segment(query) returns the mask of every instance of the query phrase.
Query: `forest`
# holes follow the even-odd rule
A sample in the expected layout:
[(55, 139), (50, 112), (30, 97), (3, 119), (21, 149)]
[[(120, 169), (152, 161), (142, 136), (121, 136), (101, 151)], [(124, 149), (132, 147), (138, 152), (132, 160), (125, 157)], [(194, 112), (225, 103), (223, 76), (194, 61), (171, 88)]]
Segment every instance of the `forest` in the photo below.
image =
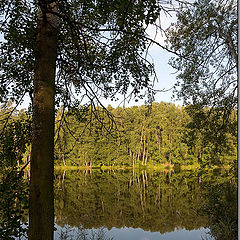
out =
[[(209, 199), (210, 213), (214, 209), (216, 199), (232, 190), (222, 201), (223, 206), (231, 206), (228, 202), (229, 197), (235, 201), (237, 168), (237, 110), (232, 111), (226, 124), (225, 119), (220, 117), (205, 122), (204, 126), (201, 125), (203, 119), (209, 119), (209, 108), (202, 109), (199, 123), (194, 110), (197, 106), (189, 105), (185, 107), (176, 105), (172, 103), (155, 102), (150, 105), (135, 106), (127, 108), (118, 107), (94, 108), (84, 106), (65, 110), (61, 107), (56, 113), (54, 157), (55, 173), (55, 205), (56, 223), (60, 226), (78, 226), (88, 228), (100, 228), (103, 220), (107, 228), (126, 226), (165, 233), (174, 230), (176, 226), (192, 230), (213, 223), (213, 233), (218, 236), (230, 234), (231, 239), (235, 239), (236, 227), (234, 211), (235, 205), (231, 207), (229, 220), (233, 224), (230, 230), (214, 224), (220, 216), (221, 209), (215, 209), (216, 213), (213, 220), (208, 219), (206, 211), (199, 215), (198, 211), (202, 212)], [(1, 236), (25, 236), (27, 229), (23, 227), (22, 223), (27, 224), (27, 219), (29, 188), (29, 167), (31, 143), (31, 132), (32, 116), (25, 110), (16, 110), (11, 103), (6, 107), (1, 107), (1, 114), (3, 118), (12, 112), (7, 125), (1, 120), (1, 128), (5, 133), (0, 136), (0, 156), (2, 160), (2, 175), (0, 187), (2, 194), (0, 205), (5, 210), (0, 218), (2, 226), (0, 232)], [(218, 179), (213, 180), (217, 175), (210, 173), (211, 169), (216, 170), (222, 169), (227, 172)], [(85, 174), (77, 172), (69, 173), (65, 176), (65, 170), (87, 171)], [(124, 173), (118, 172), (124, 170), (133, 172), (133, 176), (128, 172)], [(175, 220), (175, 212), (182, 213)], [(225, 233), (215, 229), (223, 228)], [(156, 224), (146, 224), (150, 220)], [(185, 170), (192, 170), (188, 173), (181, 172)], [(92, 175), (90, 171), (99, 171)], [(114, 171), (108, 174), (103, 171)], [(87, 213), (88, 219), (83, 218)], [(229, 189), (230, 184), (234, 189)], [(168, 223), (165, 227), (164, 222)]]
[[(237, 0), (175, 0), (171, 1), (153, 0), (141, 0), (137, 1), (125, 0), (19, 0), (15, 1), (1, 0), (0, 5), (0, 192), (0, 235), (5, 239), (54, 240), (55, 217), (59, 207), (55, 190), (56, 182), (56, 171), (70, 169), (91, 171), (96, 170), (102, 173), (106, 170), (150, 171), (154, 170), (173, 173), (183, 170), (208, 171), (219, 169), (229, 171), (227, 175), (237, 177), (237, 109), (238, 33)], [(154, 50), (158, 59), (165, 58), (166, 52), (170, 57), (165, 64), (171, 66), (175, 74), (174, 82), (171, 87), (174, 98), (182, 101), (183, 105), (177, 106), (172, 103), (156, 102), (156, 95), (169, 91), (163, 87), (158, 88), (157, 82), (166, 83), (164, 72), (158, 74), (155, 62), (151, 55)], [(230, 195), (236, 193), (235, 184), (232, 193), (226, 186), (222, 185), (223, 192), (212, 189), (212, 197), (207, 198), (212, 205), (210, 215), (221, 215), (221, 209), (231, 208)], [(230, 232), (230, 237), (217, 236), (216, 239), (236, 239), (236, 216), (234, 214), (233, 227), (224, 236)], [(103, 104), (103, 99), (108, 102), (115, 101), (124, 101), (123, 106), (114, 108)], [(213, 233), (222, 228), (216, 217), (212, 225), (208, 225)], [(144, 101), (145, 106), (133, 106), (132, 102)], [(164, 196), (170, 200), (173, 196), (168, 188)], [(147, 183), (148, 174), (143, 174), (141, 178)], [(131, 107), (125, 107), (125, 101), (131, 101)], [(26, 100), (26, 110), (19, 107)], [(124, 195), (128, 199), (128, 192), (123, 188)], [(136, 220), (135, 226), (143, 226)], [(105, 181), (104, 175), (98, 177)], [(169, 25), (164, 26), (162, 19)], [(138, 179), (137, 186), (141, 185)], [(157, 178), (161, 179), (161, 173)]]
[[(182, 166), (209, 167), (236, 166), (237, 152), (237, 111), (232, 111), (226, 127), (222, 117), (215, 121), (211, 121), (206, 130), (206, 125), (201, 129), (201, 123), (191, 116), (193, 106), (176, 106), (175, 104), (162, 102), (158, 103), (155, 102), (151, 105), (135, 106), (127, 108), (119, 107), (115, 109), (109, 105), (106, 109), (102, 108), (81, 107), (69, 109), (63, 115), (63, 107), (56, 112), (55, 137), (55, 166), (98, 167), (155, 167), (178, 167)], [(6, 161), (11, 158), (9, 165), (13, 161), (17, 161), (22, 165), (26, 164), (29, 159), (30, 149), (30, 134), (31, 116), (27, 116), (24, 110), (16, 111), (16, 109), (7, 126), (1, 126), (9, 130), (8, 133), (1, 137), (1, 153), (7, 156)], [(208, 117), (208, 109), (202, 109), (201, 116), (201, 120)], [(13, 109), (10, 105), (8, 109), (4, 108), (0, 109), (3, 116)], [(220, 128), (225, 128), (224, 132), (219, 131)], [(74, 114), (77, 110), (80, 114)], [(208, 134), (204, 134), (205, 130)]]

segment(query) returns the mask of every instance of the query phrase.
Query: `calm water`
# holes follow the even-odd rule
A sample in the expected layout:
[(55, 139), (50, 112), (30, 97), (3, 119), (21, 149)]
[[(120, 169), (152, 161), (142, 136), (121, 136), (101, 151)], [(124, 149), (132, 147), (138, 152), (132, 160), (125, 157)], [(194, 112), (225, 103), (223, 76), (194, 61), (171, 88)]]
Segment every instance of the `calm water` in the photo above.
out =
[(55, 206), (56, 224), (55, 239), (66, 239), (105, 240), (109, 239), (120, 240), (203, 240), (237, 239), (237, 190), (235, 180), (227, 173), (217, 171), (213, 172), (191, 171), (186, 171), (177, 173), (169, 172), (123, 171), (107, 171), (94, 170), (90, 171), (64, 171), (56, 173), (55, 186)]

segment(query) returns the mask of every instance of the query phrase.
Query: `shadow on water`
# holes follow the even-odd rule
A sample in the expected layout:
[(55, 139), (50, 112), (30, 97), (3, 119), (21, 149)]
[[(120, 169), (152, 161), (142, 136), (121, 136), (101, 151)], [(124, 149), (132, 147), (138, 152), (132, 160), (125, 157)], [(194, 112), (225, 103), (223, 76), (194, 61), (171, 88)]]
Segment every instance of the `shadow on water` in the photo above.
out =
[(203, 211), (208, 215), (208, 222), (210, 231), (210, 235), (217, 240), (238, 240), (238, 227), (237, 204), (237, 185), (230, 182), (226, 182), (228, 183), (223, 183), (215, 185), (210, 187), (207, 192), (208, 202)]
[[(203, 193), (206, 201), (202, 209), (202, 214), (208, 216), (208, 228), (210, 229), (209, 236), (217, 240), (238, 240), (238, 200), (237, 193), (238, 195), (237, 186), (237, 174), (231, 169), (228, 171), (223, 171), (220, 169), (214, 169), (211, 174), (207, 173), (203, 171), (200, 173), (204, 182), (202, 186)], [(208, 240), (207, 236), (205, 239), (203, 240)], [(211, 176), (213, 177), (211, 180)]]
[(24, 172), (19, 172), (15, 169), (9, 168), (10, 169), (0, 171), (0, 240), (21, 239), (27, 239), (27, 225), (28, 203), (28, 191), (29, 185), (27, 180), (24, 176)]

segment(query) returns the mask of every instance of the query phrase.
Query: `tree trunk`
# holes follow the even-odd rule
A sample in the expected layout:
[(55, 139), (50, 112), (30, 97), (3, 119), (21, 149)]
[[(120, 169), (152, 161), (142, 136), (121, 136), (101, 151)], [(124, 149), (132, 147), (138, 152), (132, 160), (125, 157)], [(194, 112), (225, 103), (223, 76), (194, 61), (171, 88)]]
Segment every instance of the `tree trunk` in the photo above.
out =
[[(41, 8), (39, 7), (38, 29), (36, 38), (35, 67), (34, 92), (33, 107), (33, 134), (31, 156), (30, 190), (29, 207), (29, 240), (49, 240), (53, 239), (54, 223), (54, 194), (53, 190), (54, 170), (54, 91), (57, 47), (58, 25), (58, 20), (56, 16), (52, 14), (46, 14), (47, 8), (56, 11), (56, 2), (48, 3), (50, 1), (40, 1), (39, 6), (42, 2)], [(46, 2), (44, 6), (43, 2)]]

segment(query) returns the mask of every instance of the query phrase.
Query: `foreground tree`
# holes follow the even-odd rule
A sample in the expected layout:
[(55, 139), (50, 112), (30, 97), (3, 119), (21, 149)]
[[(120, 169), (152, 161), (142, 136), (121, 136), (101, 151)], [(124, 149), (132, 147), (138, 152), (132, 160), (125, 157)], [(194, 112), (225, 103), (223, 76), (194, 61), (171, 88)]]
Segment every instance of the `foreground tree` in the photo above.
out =
[[(54, 194), (53, 190), (54, 170), (54, 110), (55, 80), (56, 60), (57, 54), (58, 22), (56, 1), (40, 1), (39, 4), (38, 21), (37, 25), (35, 53), (35, 67), (34, 86), (33, 109), (32, 122), (33, 120), (31, 157), (30, 174), (30, 187), (29, 210), (29, 239), (52, 239), (52, 230), (54, 226)], [(53, 11), (50, 15), (49, 11)]]
[[(55, 106), (63, 105), (63, 116), (65, 108), (72, 109), (78, 113), (85, 112), (84, 108), (78, 108), (81, 103), (88, 103), (92, 105), (91, 109), (96, 110), (96, 105), (101, 104), (100, 97), (115, 99), (118, 93), (142, 98), (146, 96), (152, 102), (154, 90), (151, 75), (154, 75), (153, 65), (147, 61), (146, 56), (151, 39), (147, 36), (146, 30), (148, 25), (155, 23), (161, 12), (166, 12), (161, 2), (156, 0), (138, 1), (94, 1), (90, 0), (58, 1), (49, 0), (9, 1), (3, 0), (0, 4), (0, 13), (2, 17), (0, 24), (0, 33), (4, 35), (4, 39), (1, 43), (0, 49), (1, 53), (0, 58), (1, 69), (0, 74), (1, 88), (0, 86), (1, 102), (5, 103), (10, 99), (18, 104), (22, 102), (23, 97), (28, 93), (33, 103), (33, 130), (31, 160), (30, 203), (29, 214), (30, 218), (29, 239), (52, 239), (54, 222), (53, 197), (53, 178), (54, 154), (53, 150)], [(92, 111), (93, 114), (98, 111)]]

